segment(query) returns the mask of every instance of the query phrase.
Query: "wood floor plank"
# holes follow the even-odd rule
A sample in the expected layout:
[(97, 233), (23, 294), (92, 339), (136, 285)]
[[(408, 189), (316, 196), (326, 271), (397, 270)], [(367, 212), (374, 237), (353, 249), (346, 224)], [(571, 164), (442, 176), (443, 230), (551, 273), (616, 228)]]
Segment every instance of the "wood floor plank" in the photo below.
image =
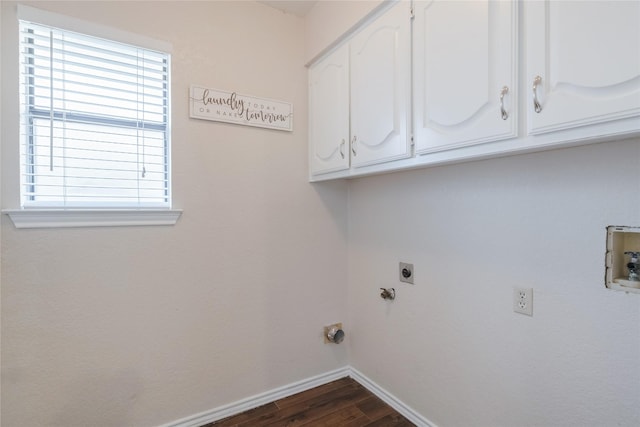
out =
[(353, 404), (366, 398), (369, 392), (361, 386), (347, 386), (337, 390), (333, 393), (325, 394), (313, 399), (303, 402), (299, 405), (293, 406), (285, 409), (281, 411), (281, 419), (268, 424), (269, 427), (291, 427), (304, 425), (316, 420), (324, 415), (329, 414)]
[(394, 413), (395, 412), (392, 408), (376, 396), (372, 396), (356, 404), (356, 407), (368, 417), (371, 421), (375, 421), (386, 416)]
[(201, 427), (321, 427), (329, 426), (346, 427), (390, 427), (395, 426), (406, 427), (414, 425), (407, 420), (376, 396), (354, 380), (347, 377), (276, 401), (228, 418), (223, 420), (207, 424)]
[(391, 414), (365, 425), (368, 427), (415, 427), (413, 423), (410, 422), (399, 414)]
[(298, 404), (303, 401), (311, 399), (320, 395), (328, 393), (343, 387), (353, 384), (353, 380), (349, 377), (345, 377), (303, 392), (281, 399), (274, 402), (280, 409), (283, 409)]
[(336, 424), (332, 425), (335, 427), (337, 426), (344, 427), (365, 427), (370, 424), (371, 421), (365, 416), (350, 421), (348, 421), (343, 424)]
[(207, 424), (201, 427), (235, 427), (237, 424), (253, 420), (257, 418), (266, 416), (269, 414), (276, 413), (279, 409), (274, 402), (255, 408), (219, 421)]
[(355, 406), (351, 405), (345, 408), (326, 415), (308, 423), (306, 426), (321, 427), (340, 426), (363, 427), (371, 421), (366, 415)]

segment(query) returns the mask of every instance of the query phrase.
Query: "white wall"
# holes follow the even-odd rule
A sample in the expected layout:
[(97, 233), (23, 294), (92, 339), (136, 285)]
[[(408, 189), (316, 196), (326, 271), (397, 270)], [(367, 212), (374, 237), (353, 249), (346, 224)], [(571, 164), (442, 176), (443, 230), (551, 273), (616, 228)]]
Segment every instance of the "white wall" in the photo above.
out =
[[(622, 141), (332, 183), (307, 184), (306, 70), (301, 65), (320, 51), (323, 41), (312, 42), (300, 19), (251, 2), (42, 2), (34, 5), (168, 41), (173, 44), (173, 160), (175, 205), (185, 211), (177, 226), (16, 231), (8, 218), (2, 215), (2, 354), (2, 426), (62, 425), (67, 426), (158, 425), (340, 367), (349, 363), (435, 423), (442, 426), (578, 425), (640, 425), (640, 297), (603, 288), (605, 228), (608, 224), (640, 225), (640, 140)], [(288, 133), (191, 120), (187, 110), (188, 87), (191, 82), (295, 103), (294, 133)], [(15, 2), (2, 1), (2, 207), (15, 207), (17, 138)], [(534, 317), (519, 316), (511, 311), (512, 286), (534, 287)], [(346, 319), (347, 338), (344, 346), (324, 346), (320, 336), (322, 324)], [(397, 283), (397, 262), (414, 262), (417, 282), (412, 286)], [(393, 303), (379, 298), (380, 286), (395, 286), (399, 294)], [(327, 29), (337, 37), (351, 26), (343, 21)]]
[(306, 62), (310, 61), (339, 38), (353, 28), (356, 24), (385, 0), (319, 0), (305, 17), (305, 40)]
[[(1, 254), (2, 250), (2, 231), (0, 226), (0, 333), (2, 329), (2, 317), (1, 313), (2, 301), (2, 273), (1, 275), (2, 267), (2, 258)], [(3, 99), (2, 92), (2, 66), (3, 58), (2, 49), (2, 45), (0, 42), (0, 99)], [(0, 387), (0, 424), (2, 421), (2, 387)], [(0, 34), (2, 34), (2, 9), (0, 6)], [(0, 200), (2, 200), (2, 178), (0, 173)], [(0, 101), (0, 125), (2, 122), (2, 104)], [(0, 129), (0, 147), (2, 147), (2, 132)], [(2, 365), (2, 353), (0, 350), (0, 368)], [(0, 148), (0, 165), (2, 160), (2, 151)], [(0, 335), (0, 349), (1, 347), (1, 333)], [(2, 374), (0, 370), (0, 379)]]
[[(350, 364), (439, 426), (634, 426), (640, 424), (640, 295), (608, 290), (603, 286), (606, 225), (640, 226), (640, 140), (636, 139), (359, 179), (350, 182), (349, 223), (349, 286)], [(533, 318), (512, 312), (513, 286), (534, 288)], [(397, 278), (399, 261), (415, 264), (415, 286), (400, 284)], [(386, 302), (379, 298), (379, 287), (396, 287), (396, 301)]]
[[(640, 295), (608, 290), (603, 286), (606, 225), (640, 226), (640, 140), (636, 139), (357, 179), (349, 182), (349, 336), (350, 364), (438, 426), (640, 426)], [(323, 2), (307, 16), (307, 59), (313, 58), (368, 12), (352, 2)], [(513, 286), (534, 288), (534, 316), (530, 317), (512, 313)], [(399, 261), (415, 263), (416, 285), (404, 285), (397, 280)], [(396, 287), (397, 297), (393, 303), (381, 300), (379, 287)]]
[[(173, 174), (174, 205), (185, 212), (174, 227), (153, 227), (16, 230), (7, 216), (2, 214), (2, 426), (51, 426), (150, 426), (168, 422), (347, 365), (346, 346), (326, 346), (321, 339), (323, 325), (345, 320), (347, 195), (346, 182), (315, 186), (307, 184), (307, 102), (303, 20), (253, 2), (179, 2), (44, 2), (31, 5), (172, 42)], [(295, 117), (292, 133), (188, 119), (188, 88), (191, 83), (294, 103)], [(3, 208), (17, 207), (17, 40), (14, 2), (2, 1), (2, 179)]]

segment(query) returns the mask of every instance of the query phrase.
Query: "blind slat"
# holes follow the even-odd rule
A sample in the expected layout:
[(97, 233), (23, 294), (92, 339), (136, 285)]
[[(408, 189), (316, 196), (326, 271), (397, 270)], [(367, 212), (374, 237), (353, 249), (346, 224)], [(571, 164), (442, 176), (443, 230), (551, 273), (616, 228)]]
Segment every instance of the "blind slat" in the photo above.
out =
[(53, 87), (59, 87), (65, 85), (74, 85), (81, 81), (83, 86), (110, 91), (115, 90), (125, 93), (132, 93), (145, 92), (151, 94), (155, 94), (155, 98), (162, 97), (157, 93), (163, 93), (167, 90), (161, 85), (166, 81), (163, 79), (152, 79), (154, 78), (122, 80), (122, 74), (114, 77), (106, 74), (99, 75), (87, 72), (82, 72), (75, 70), (62, 70), (53, 69), (54, 73), (51, 75), (52, 68), (40, 65), (34, 66), (26, 64), (21, 64), (25, 71), (20, 75), (24, 80), (31, 79), (33, 83), (29, 83), (33, 88), (42, 87), (51, 87), (50, 82), (54, 83)]
[[(76, 32), (66, 31), (59, 32), (54, 32), (54, 40), (63, 40), (71, 46), (78, 48), (85, 48), (92, 45), (92, 50), (100, 52), (104, 55), (133, 59), (137, 57), (137, 53), (130, 53), (142, 49), (132, 45), (125, 44), (91, 36), (85, 36)], [(28, 26), (24, 26), (22, 32), (24, 36), (33, 39), (30, 43), (34, 45), (42, 44), (48, 45), (51, 38), (50, 31), (51, 27), (39, 25), (30, 22)], [(148, 60), (153, 61), (160, 62), (164, 61), (166, 54), (161, 52), (145, 48), (144, 51)], [(64, 38), (60, 38), (60, 34), (65, 34)]]
[(131, 206), (132, 200), (140, 206), (154, 205), (170, 207), (169, 156), (169, 54), (21, 21), (21, 138), (21, 166), (23, 206), (54, 206), (65, 207), (89, 204), (106, 207)]
[[(118, 70), (111, 67), (94, 65), (87, 63), (83, 63), (75, 62), (60, 58), (52, 58), (48, 55), (27, 55), (23, 58), (33, 62), (20, 62), (26, 66), (31, 67), (35, 70), (46, 70), (47, 73), (51, 70), (57, 73), (65, 73), (72, 75), (91, 77), (98, 77), (107, 80), (124, 82), (128, 81), (127, 79), (133, 80), (144, 76), (151, 84), (156, 83), (163, 82), (167, 71), (157, 71), (146, 68), (142, 65), (139, 67), (131, 67), (124, 70)], [(80, 70), (93, 71), (103, 74), (98, 76), (86, 72), (82, 73)], [(122, 79), (115, 78), (116, 75)], [(48, 65), (45, 68), (44, 64)]]

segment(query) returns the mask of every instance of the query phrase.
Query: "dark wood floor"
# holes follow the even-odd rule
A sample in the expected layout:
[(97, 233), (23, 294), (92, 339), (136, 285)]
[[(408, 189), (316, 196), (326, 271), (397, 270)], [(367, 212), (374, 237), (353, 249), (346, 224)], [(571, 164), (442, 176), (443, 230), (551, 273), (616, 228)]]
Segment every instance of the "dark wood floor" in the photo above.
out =
[(253, 427), (276, 426), (331, 426), (358, 427), (415, 426), (413, 424), (362, 386), (350, 378), (344, 378), (327, 384), (268, 404), (217, 422), (207, 424), (201, 427)]

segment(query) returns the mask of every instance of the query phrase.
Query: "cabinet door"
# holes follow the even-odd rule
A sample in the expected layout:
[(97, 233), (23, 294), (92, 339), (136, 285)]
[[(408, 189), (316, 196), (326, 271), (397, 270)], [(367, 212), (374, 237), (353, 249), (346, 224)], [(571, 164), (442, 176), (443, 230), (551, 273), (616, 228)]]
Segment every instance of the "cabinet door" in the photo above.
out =
[(309, 72), (309, 146), (311, 175), (349, 169), (349, 50), (346, 44), (312, 67)]
[(415, 15), (414, 30), (414, 120), (416, 153), (425, 153), (509, 138), (517, 136), (517, 105), (516, 101), (517, 79), (516, 47), (517, 39), (517, 3), (512, 1), (477, 0), (473, 1), (443, 0), (417, 1), (414, 6)]
[(410, 2), (400, 2), (383, 15), (375, 20), (354, 37), (350, 44), (351, 88), (351, 132), (352, 166), (364, 166), (411, 156), (410, 138), (408, 137), (410, 101)]
[[(525, 11), (527, 64), (526, 83), (528, 89), (527, 110), (529, 134), (537, 134), (632, 117), (640, 115), (640, 1), (531, 1), (525, 3)], [(536, 99), (539, 105), (538, 113), (533, 105)]]

